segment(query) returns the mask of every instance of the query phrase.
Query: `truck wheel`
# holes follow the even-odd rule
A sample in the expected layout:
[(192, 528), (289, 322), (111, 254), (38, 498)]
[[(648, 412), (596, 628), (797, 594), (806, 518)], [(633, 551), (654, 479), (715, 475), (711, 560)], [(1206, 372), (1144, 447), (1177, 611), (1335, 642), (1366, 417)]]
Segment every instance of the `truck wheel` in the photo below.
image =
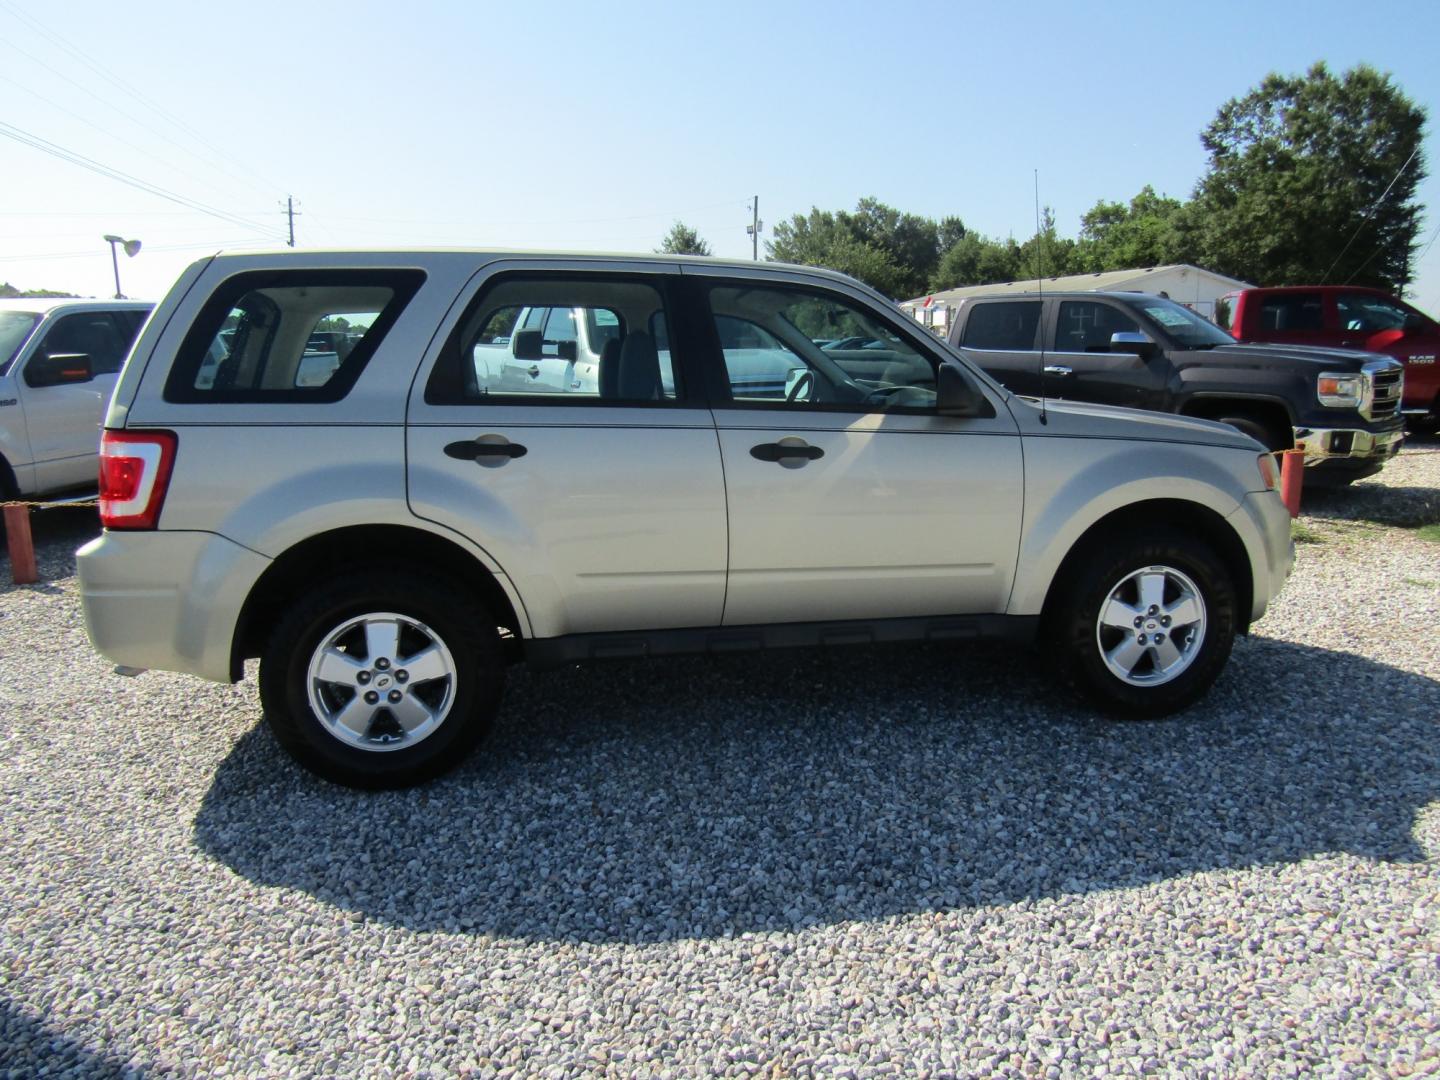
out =
[(460, 762), (489, 731), (499, 702), (505, 672), (495, 622), (479, 604), (426, 579), (378, 567), (335, 577), (282, 614), (261, 656), (259, 686), (265, 718), (276, 739), (304, 767), (333, 782), (360, 788), (403, 787), (438, 776)]
[(1214, 417), (1218, 422), (1230, 425), (1255, 439), (1269, 450), (1278, 451), (1290, 449), (1293, 445), (1293, 438), (1288, 431), (1282, 432), (1278, 427), (1259, 416), (1244, 412), (1237, 411), (1229, 414)]
[(1080, 571), (1058, 604), (1052, 635), (1068, 680), (1097, 706), (1112, 714), (1135, 718), (1162, 717), (1194, 703), (1209, 690), (1227, 661), (1235, 634), (1235, 592), (1228, 572), (1205, 544), (1177, 533), (1155, 532), (1130, 539), (1109, 536), (1083, 553)]

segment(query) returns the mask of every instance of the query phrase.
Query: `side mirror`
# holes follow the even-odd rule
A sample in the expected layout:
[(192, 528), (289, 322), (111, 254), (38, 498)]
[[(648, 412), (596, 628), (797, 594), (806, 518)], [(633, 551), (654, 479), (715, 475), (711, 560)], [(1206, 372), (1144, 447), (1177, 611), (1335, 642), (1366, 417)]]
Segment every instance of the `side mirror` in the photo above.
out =
[(559, 359), (572, 363), (576, 361), (578, 357), (578, 346), (576, 341), (561, 341), (556, 343), (557, 355)]
[(1402, 331), (1407, 333), (1422, 332), (1425, 328), (1425, 320), (1419, 314), (1411, 312), (1406, 314), (1402, 326)]
[(1110, 352), (1115, 353), (1132, 353), (1147, 359), (1155, 353), (1156, 349), (1154, 342), (1142, 332), (1113, 332), (1110, 339)]
[(937, 377), (937, 411), (939, 415), (958, 417), (977, 417), (991, 415), (991, 410), (987, 399), (960, 368), (950, 363), (941, 362)]
[(26, 384), (33, 388), (47, 387), (56, 385), (85, 383), (91, 381), (94, 376), (90, 355), (82, 353), (46, 353), (35, 357), (27, 366), (25, 373)]
[(521, 330), (511, 334), (512, 355), (518, 360), (540, 360), (542, 353), (542, 332), (538, 330)]

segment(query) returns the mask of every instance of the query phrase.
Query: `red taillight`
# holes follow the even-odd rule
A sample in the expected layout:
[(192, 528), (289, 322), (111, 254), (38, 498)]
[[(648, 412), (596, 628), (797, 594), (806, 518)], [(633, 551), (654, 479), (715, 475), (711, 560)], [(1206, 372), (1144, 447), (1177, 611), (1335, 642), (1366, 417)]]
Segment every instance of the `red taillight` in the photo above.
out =
[(178, 440), (173, 432), (153, 430), (149, 431), (105, 431), (102, 435), (99, 464), (100, 521), (106, 529), (152, 529), (156, 527), (173, 466)]

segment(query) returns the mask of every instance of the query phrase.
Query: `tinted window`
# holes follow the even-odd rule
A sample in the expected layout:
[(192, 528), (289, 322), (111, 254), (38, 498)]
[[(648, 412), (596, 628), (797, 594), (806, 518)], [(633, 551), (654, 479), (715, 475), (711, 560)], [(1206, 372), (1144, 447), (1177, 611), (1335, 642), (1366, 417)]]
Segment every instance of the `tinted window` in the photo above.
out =
[(1336, 297), (1337, 315), (1341, 329), (1355, 331), (1372, 332), (1402, 328), (1407, 315), (1405, 310), (1384, 298), (1367, 294), (1341, 294)]
[(1056, 329), (1055, 351), (1067, 352), (1109, 351), (1111, 334), (1118, 332), (1138, 332), (1139, 328), (1135, 321), (1110, 305), (1091, 301), (1067, 301), (1060, 304)]
[(133, 335), (128, 332), (123, 333), (114, 318), (107, 312), (89, 312), (63, 316), (50, 328), (35, 355), (84, 354), (89, 357), (92, 372), (97, 375), (117, 372), (121, 367)]
[(225, 283), (207, 303), (186, 338), (166, 385), (165, 399), (174, 402), (338, 401), (349, 391), (388, 330), (424, 278), (418, 271), (286, 271), (242, 274)]
[(1323, 328), (1322, 305), (1321, 295), (1317, 293), (1289, 293), (1272, 295), (1264, 298), (1260, 310), (1260, 328), (1267, 331), (1319, 331)]
[[(736, 405), (855, 411), (928, 410), (935, 406), (935, 361), (917, 349), (887, 322), (861, 306), (835, 294), (801, 288), (765, 289), (747, 285), (711, 287), (709, 300), (722, 353), (731, 398)], [(822, 349), (816, 341), (838, 341), (847, 337), (870, 343), (851, 349)]]
[[(667, 335), (664, 298), (656, 287), (636, 280), (508, 276), (488, 286), (471, 305), (447, 343), (426, 387), (426, 401), (435, 404), (502, 403), (548, 398), (554, 404), (673, 402), (679, 393)], [(538, 309), (546, 312), (543, 323), (533, 315)]]
[(1036, 340), (1042, 304), (1037, 301), (987, 303), (974, 305), (968, 315), (962, 345), (978, 349), (1021, 351), (1036, 350)]
[(40, 319), (39, 313), (26, 312), (0, 311), (0, 374), (3, 374)]

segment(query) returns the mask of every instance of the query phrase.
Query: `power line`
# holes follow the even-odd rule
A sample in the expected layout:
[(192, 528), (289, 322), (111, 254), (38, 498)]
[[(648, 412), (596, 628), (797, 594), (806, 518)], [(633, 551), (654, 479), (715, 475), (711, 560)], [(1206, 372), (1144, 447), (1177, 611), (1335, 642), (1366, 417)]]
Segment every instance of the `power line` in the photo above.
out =
[[(4, 75), (0, 75), (1, 80), (44, 102), (50, 107), (67, 115), (108, 137), (115, 137), (114, 131), (56, 102), (51, 96), (39, 93)], [(162, 133), (145, 126), (142, 121), (117, 108), (116, 112), (145, 128), (153, 134), (181, 150), (208, 167), (214, 167)], [(200, 183), (207, 183), (207, 181), (184, 169), (178, 167), (153, 154), (151, 156), (155, 161), (181, 176)], [(80, 89), (90, 93), (85, 87), (75, 84)], [(98, 100), (105, 100), (92, 93)]]
[[(272, 245), (274, 240), (246, 240), (198, 242), (172, 245), (148, 245), (144, 248), (147, 253), (172, 252), (195, 250), (209, 250), (214, 251)], [(40, 261), (52, 261), (83, 258), (93, 258), (96, 252), (94, 247), (79, 251), (26, 254), (0, 254), (0, 263), (10, 263)]]
[(0, 134), (67, 162), (148, 193), (208, 215), (252, 230), (268, 236), (274, 235), (271, 231), (257, 223), (159, 187), (25, 131), (4, 121), (0, 121)]
[[(32, 16), (17, 9), (13, 4), (0, 0), (0, 5), (35, 32), (77, 60), (118, 90), (132, 98), (208, 150), (218, 158), (227, 161), (260, 182), (263, 187), (255, 189), (270, 194), (282, 189), (257, 173), (245, 162), (211, 143), (200, 133), (186, 124), (163, 106), (146, 96), (64, 38), (52, 32)], [(210, 167), (214, 166), (186, 147), (121, 109), (108, 99), (104, 98), (22, 49), (8, 38), (5, 43), (20, 53), (139, 125)]]
[[(1333, 262), (1322, 277), (1321, 284), (1325, 283), (1336, 266), (1343, 257), (1389, 193), (1419, 152), (1421, 147), (1418, 143), (1416, 147), (1379, 197), (1373, 204)], [(1371, 261), (1367, 259), (1366, 264)]]
[(619, 216), (573, 219), (523, 220), (501, 220), (481, 221), (412, 219), (383, 217), (363, 217), (327, 214), (329, 220), (379, 224), (478, 227), (542, 226), (577, 224), (594, 224), (662, 218), (679, 218), (686, 214), (732, 205), (731, 200), (726, 202), (705, 205), (678, 212), (671, 211)]

